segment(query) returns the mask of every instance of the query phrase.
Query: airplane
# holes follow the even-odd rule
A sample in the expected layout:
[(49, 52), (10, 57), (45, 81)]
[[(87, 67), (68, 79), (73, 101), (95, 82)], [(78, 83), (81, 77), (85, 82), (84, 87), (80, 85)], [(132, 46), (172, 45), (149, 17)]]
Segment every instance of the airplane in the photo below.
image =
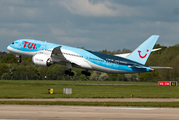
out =
[(149, 56), (152, 51), (155, 51), (161, 49), (153, 49), (153, 48), (159, 37), (159, 35), (153, 35), (150, 37), (145, 41), (136, 49), (131, 53), (127, 53), (123, 54), (113, 55), (101, 53), (89, 50), (72, 47), (68, 46), (41, 41), (37, 40), (27, 39), (20, 39), (13, 42), (7, 48), (10, 52), (16, 54), (18, 58), (19, 57), (18, 61), (20, 64), (21, 60), (21, 56), (30, 57), (32, 58), (33, 65), (48, 67), (53, 64), (59, 64), (66, 65), (68, 69), (68, 70), (65, 71), (65, 74), (70, 76), (74, 76), (74, 72), (70, 71), (74, 67), (85, 69), (81, 73), (87, 76), (89, 76), (92, 74), (87, 70), (94, 70), (103, 72), (107, 73), (120, 74), (126, 74), (148, 72), (154, 71), (155, 68), (165, 68), (170, 69), (170, 67), (168, 67), (146, 66), (145, 64)]

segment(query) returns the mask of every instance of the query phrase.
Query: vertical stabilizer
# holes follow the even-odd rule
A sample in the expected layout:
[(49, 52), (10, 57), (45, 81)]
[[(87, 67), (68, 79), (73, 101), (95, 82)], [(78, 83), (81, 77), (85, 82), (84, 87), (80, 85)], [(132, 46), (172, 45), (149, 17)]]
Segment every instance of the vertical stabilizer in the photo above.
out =
[(144, 64), (145, 64), (153, 48), (159, 37), (159, 35), (153, 35), (145, 41), (136, 49), (128, 56), (126, 58), (139, 63)]

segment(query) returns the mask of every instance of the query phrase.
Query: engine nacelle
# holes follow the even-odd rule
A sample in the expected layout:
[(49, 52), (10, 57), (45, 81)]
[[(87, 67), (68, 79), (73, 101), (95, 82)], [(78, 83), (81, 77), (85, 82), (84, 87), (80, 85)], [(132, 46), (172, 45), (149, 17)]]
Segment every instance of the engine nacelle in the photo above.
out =
[(48, 67), (53, 64), (52, 63), (52, 62), (50, 58), (43, 54), (37, 54), (32, 57), (32, 61), (34, 64), (35, 65), (39, 66)]

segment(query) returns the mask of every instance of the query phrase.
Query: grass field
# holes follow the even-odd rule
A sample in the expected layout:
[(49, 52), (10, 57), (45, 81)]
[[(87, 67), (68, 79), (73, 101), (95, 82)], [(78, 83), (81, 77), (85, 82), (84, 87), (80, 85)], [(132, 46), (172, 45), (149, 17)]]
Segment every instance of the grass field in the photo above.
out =
[[(148, 82), (150, 83), (142, 82), (129, 82), (107, 81), (53, 81), (27, 80), (0, 80), (0, 98), (56, 98), (130, 98), (131, 95), (134, 95), (134, 98), (179, 98), (179, 87), (177, 86), (172, 87), (168, 86), (160, 86), (156, 85), (159, 83), (154, 83)], [(35, 105), (71, 105), (104, 106), (130, 106), (151, 107), (179, 107), (179, 102), (88, 102), (58, 101), (0, 101), (0, 104), (6, 104)], [(71, 95), (63, 94), (63, 88), (72, 88), (72, 93)], [(48, 88), (53, 88), (54, 90), (54, 94), (48, 94)]]
[[(130, 98), (131, 94), (135, 98), (179, 98), (179, 87), (177, 86), (158, 86), (157, 83), (136, 82), (132, 82), (104, 81), (56, 81), (48, 80), (50, 81), (30, 80), (0, 80), (0, 98)], [(72, 88), (72, 93), (71, 95), (63, 94), (63, 88)], [(54, 94), (48, 94), (48, 88), (53, 88), (54, 90)]]

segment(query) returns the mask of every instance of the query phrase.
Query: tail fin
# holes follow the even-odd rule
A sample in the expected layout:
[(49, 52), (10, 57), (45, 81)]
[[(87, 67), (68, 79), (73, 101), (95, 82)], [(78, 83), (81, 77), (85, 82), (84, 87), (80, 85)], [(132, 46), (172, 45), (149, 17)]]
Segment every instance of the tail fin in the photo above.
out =
[(145, 64), (153, 48), (159, 37), (158, 35), (153, 35), (145, 41), (136, 49), (128, 56), (126, 58), (139, 63), (144, 64)]

